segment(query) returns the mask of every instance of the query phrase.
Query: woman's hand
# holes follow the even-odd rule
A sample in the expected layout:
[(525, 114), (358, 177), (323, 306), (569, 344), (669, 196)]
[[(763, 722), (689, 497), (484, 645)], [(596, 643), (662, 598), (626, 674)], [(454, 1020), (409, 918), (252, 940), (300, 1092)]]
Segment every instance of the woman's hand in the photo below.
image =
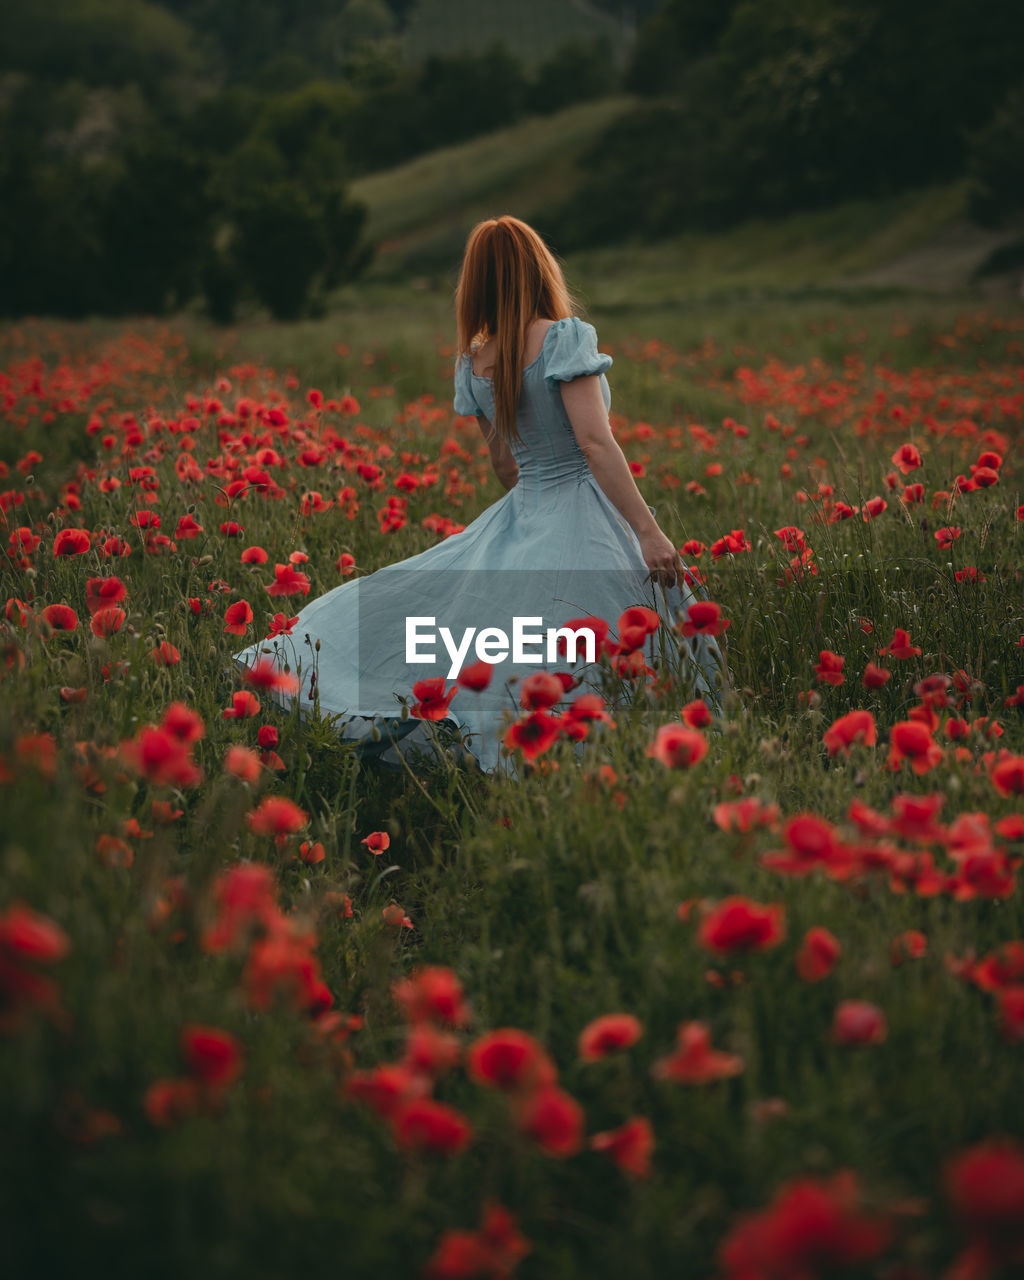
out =
[(667, 587), (673, 587), (676, 583), (680, 568), (679, 554), (673, 543), (656, 525), (653, 530), (639, 536), (640, 549), (645, 563), (650, 571), (652, 580), (661, 583)]

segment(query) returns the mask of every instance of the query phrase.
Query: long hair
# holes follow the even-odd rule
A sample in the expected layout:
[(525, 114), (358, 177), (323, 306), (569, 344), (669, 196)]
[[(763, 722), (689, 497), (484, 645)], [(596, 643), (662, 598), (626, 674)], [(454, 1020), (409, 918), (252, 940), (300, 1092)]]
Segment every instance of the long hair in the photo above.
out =
[(521, 390), (524, 339), (527, 327), (534, 318), (557, 320), (573, 315), (573, 304), (560, 265), (538, 233), (526, 223), (510, 215), (478, 222), (468, 237), (455, 296), (458, 356), (471, 355), (474, 342), (495, 338), (497, 346), (494, 364), (495, 429), (506, 441), (519, 437), (515, 417)]

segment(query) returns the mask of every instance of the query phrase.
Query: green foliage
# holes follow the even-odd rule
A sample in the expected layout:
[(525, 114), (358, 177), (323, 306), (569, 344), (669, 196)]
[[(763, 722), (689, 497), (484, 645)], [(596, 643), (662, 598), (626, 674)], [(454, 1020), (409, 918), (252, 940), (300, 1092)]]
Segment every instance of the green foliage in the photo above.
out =
[[(824, 206), (848, 198), (879, 196), (956, 176), (964, 171), (968, 134), (988, 120), (1019, 73), (1013, 52), (1024, 38), (1024, 11), (1011, 0), (1000, 0), (981, 11), (967, 0), (854, 5), (835, 0), (747, 0), (735, 5), (709, 5), (700, 0), (675, 0), (653, 16), (641, 32), (626, 85), (639, 93), (668, 95), (662, 115), (638, 113), (635, 129), (622, 122), (594, 152), (604, 156), (602, 167), (555, 216), (570, 244), (641, 234), (664, 235), (668, 223), (678, 229), (737, 222), (749, 217)], [(617, 184), (635, 191), (634, 217), (616, 216), (592, 208), (614, 195)]]
[(970, 212), (976, 221), (986, 226), (1000, 226), (1024, 213), (1024, 165), (1020, 164), (1024, 151), (1024, 83), (1013, 88), (986, 126), (972, 137), (969, 167), (970, 184), (969, 201)]

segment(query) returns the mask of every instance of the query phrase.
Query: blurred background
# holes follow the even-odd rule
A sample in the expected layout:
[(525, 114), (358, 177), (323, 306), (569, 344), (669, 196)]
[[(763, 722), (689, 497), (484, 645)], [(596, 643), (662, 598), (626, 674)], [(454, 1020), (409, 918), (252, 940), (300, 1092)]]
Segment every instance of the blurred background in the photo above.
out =
[(392, 286), (449, 294), (467, 230), (479, 218), (509, 211), (530, 220), (590, 278), (602, 278), (602, 306), (615, 307), (616, 287), (666, 301), (734, 289), (903, 288), (1018, 294), (1024, 261), (1024, 6), (1017, 0), (521, 0), (508, 4), (445, 0), (34, 0), (6, 9), (0, 64), (0, 308), (3, 315), (105, 316), (191, 312), (225, 325), (254, 314), (284, 320), (327, 315), (353, 287)]

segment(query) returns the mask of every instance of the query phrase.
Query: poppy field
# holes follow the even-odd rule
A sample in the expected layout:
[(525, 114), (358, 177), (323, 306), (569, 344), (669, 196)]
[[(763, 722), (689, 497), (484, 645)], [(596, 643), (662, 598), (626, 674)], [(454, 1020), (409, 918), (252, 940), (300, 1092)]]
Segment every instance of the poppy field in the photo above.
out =
[[(613, 395), (612, 426), (645, 495), (708, 598), (666, 635), (643, 608), (606, 620), (598, 695), (542, 673), (525, 680), (503, 741), (515, 771), (484, 776), (458, 755), (452, 714), (488, 673), (398, 692), (439, 748), (388, 769), (339, 740), (329, 721), (281, 706), (301, 675), (256, 665), (243, 680), (230, 655), (291, 628), (308, 599), (453, 536), (501, 494), (476, 424), (451, 410), (452, 347), (424, 327), (418, 357), (334, 316), (327, 360), (305, 367), (266, 336), (259, 360), (152, 321), (100, 329), (27, 320), (0, 330), (2, 576), (0, 639), (0, 1087), (5, 1255), (18, 1275), (544, 1277), (691, 1276), (708, 1280), (1001, 1280), (1024, 1271), (1024, 316), (1007, 305), (954, 311), (948, 303), (915, 315), (800, 312), (796, 336), (766, 322), (741, 336), (661, 337), (599, 324)], [(717, 636), (729, 668), (719, 716), (688, 694), (663, 657), (692, 634)]]

